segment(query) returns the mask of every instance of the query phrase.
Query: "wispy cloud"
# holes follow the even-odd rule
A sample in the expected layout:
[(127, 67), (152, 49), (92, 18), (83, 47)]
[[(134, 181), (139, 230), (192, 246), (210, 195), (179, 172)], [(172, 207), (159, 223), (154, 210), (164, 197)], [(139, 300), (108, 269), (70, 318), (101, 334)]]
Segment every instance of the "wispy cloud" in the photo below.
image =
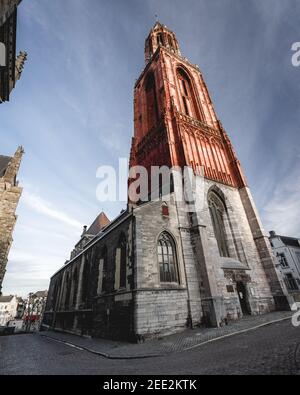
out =
[(64, 212), (59, 210), (52, 206), (52, 204), (41, 197), (25, 190), (22, 196), (23, 202), (30, 208), (35, 211), (48, 217), (56, 220), (70, 226), (78, 229), (82, 229), (82, 224), (75, 219), (74, 219), (69, 216)]
[(19, 263), (29, 263), (30, 261), (30, 266), (28, 267), (28, 271), (39, 268), (42, 271), (47, 271), (47, 267), (54, 264), (58, 262), (61, 264), (61, 256), (58, 256), (54, 254), (50, 255), (40, 255), (32, 253), (22, 251), (18, 249), (13, 249), (10, 255), (10, 261), (21, 264)]
[(264, 222), (268, 229), (276, 231), (278, 234), (287, 235), (300, 238), (300, 168), (296, 167), (293, 171), (278, 183), (274, 191), (273, 195), (265, 206), (262, 211)]
[(10, 253), (9, 260), (8, 272), (6, 273), (4, 287), (3, 291), (7, 294), (15, 294), (16, 292), (21, 296), (25, 296), (29, 293), (48, 288), (49, 280), (52, 275), (64, 262), (63, 256), (56, 255), (55, 253), (39, 251), (32, 247), (30, 247), (27, 251), (26, 248), (18, 249), (14, 248)]

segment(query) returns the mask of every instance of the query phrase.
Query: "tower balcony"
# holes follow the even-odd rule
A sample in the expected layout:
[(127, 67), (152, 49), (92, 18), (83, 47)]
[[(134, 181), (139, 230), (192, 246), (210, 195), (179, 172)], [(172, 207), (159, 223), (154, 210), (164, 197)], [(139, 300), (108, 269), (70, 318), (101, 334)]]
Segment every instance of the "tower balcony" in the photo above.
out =
[(216, 129), (205, 123), (187, 115), (178, 111), (175, 111), (175, 115), (178, 121), (189, 125), (201, 130), (202, 131), (210, 135), (213, 135), (219, 138), (221, 137), (220, 131)]

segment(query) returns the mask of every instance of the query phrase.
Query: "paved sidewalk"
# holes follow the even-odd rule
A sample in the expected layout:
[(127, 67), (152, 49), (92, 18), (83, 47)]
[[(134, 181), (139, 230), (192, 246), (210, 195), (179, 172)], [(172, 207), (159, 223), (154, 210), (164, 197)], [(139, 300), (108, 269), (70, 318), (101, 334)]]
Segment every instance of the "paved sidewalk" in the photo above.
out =
[(260, 316), (253, 316), (247, 317), (221, 328), (199, 328), (192, 330), (190, 329), (183, 332), (165, 337), (161, 339), (155, 339), (142, 344), (136, 344), (99, 339), (94, 339), (80, 337), (75, 335), (51, 331), (44, 332), (40, 332), (39, 336), (43, 336), (56, 341), (62, 342), (74, 347), (74, 346), (110, 359), (129, 359), (146, 358), (162, 356), (172, 353), (179, 352), (195, 348), (211, 341), (256, 329), (258, 327), (269, 325), (276, 322), (291, 319), (293, 313), (289, 312), (274, 312)]

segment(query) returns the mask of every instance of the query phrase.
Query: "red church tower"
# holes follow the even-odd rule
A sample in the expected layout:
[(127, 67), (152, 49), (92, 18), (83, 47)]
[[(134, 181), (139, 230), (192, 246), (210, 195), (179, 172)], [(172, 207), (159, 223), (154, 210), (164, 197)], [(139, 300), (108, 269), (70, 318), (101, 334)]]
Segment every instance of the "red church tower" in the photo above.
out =
[(190, 63), (187, 59), (182, 57), (175, 34), (162, 24), (156, 23), (146, 40), (145, 51), (146, 66), (135, 86), (134, 101), (134, 119), (135, 131), (132, 146), (130, 166), (139, 165), (144, 166), (147, 170), (151, 166), (188, 166), (197, 171), (198, 167), (203, 167), (205, 177), (238, 188), (246, 186), (246, 181), (229, 139), (217, 117), (208, 91), (199, 67)]
[[(191, 283), (196, 275), (200, 285), (200, 297), (195, 289), (191, 298), (191, 316), (196, 316), (197, 307), (201, 302), (203, 314), (212, 323), (219, 325), (225, 315), (227, 290), (233, 289), (245, 302), (244, 311), (259, 311), (259, 302), (265, 311), (275, 308), (287, 310), (292, 303), (276, 269), (268, 237), (263, 228), (245, 177), (228, 136), (217, 116), (202, 74), (198, 66), (192, 64), (182, 56), (175, 34), (164, 25), (156, 22), (145, 42), (145, 59), (146, 65), (135, 85), (134, 98), (134, 135), (130, 158), (130, 167), (138, 165), (146, 168), (151, 179), (151, 166), (163, 166), (192, 169), (195, 175), (204, 175), (203, 191), (205, 203), (200, 211), (196, 206), (191, 210), (177, 201), (178, 225), (180, 232), (190, 233), (190, 247), (183, 247), (188, 256), (194, 248), (194, 267), (188, 268), (186, 272), (195, 273), (186, 281)], [(272, 294), (274, 302), (269, 301)], [(187, 239), (183, 233), (181, 239)]]

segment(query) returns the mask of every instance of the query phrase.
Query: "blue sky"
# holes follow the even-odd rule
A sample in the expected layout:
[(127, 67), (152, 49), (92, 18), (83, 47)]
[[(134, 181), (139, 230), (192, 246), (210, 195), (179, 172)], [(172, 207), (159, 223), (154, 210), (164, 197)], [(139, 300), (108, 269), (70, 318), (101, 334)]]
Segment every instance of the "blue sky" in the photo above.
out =
[(96, 200), (96, 171), (99, 165), (117, 165), (118, 157), (128, 157), (133, 129), (133, 85), (144, 66), (144, 41), (158, 14), (160, 20), (176, 33), (183, 55), (199, 66), (204, 75), (218, 115), (231, 138), (246, 174), (266, 230), (274, 229), (279, 233), (300, 237), (300, 165), (300, 112), (300, 67), (292, 67), (291, 45), (300, 40), (300, 5), (298, 0), (185, 0), (23, 0), (19, 8), (18, 35), (18, 48), (28, 51), (28, 59), (22, 78), (11, 96), (11, 102), (0, 105), (0, 154), (11, 155), (21, 143), (26, 151), (19, 176), (24, 192), (17, 211), (19, 217), (16, 225), (3, 292), (25, 295), (29, 292), (47, 288), (50, 276), (64, 263), (81, 233), (83, 224), (90, 224), (103, 208), (111, 219), (125, 206), (125, 202), (101, 203)]

